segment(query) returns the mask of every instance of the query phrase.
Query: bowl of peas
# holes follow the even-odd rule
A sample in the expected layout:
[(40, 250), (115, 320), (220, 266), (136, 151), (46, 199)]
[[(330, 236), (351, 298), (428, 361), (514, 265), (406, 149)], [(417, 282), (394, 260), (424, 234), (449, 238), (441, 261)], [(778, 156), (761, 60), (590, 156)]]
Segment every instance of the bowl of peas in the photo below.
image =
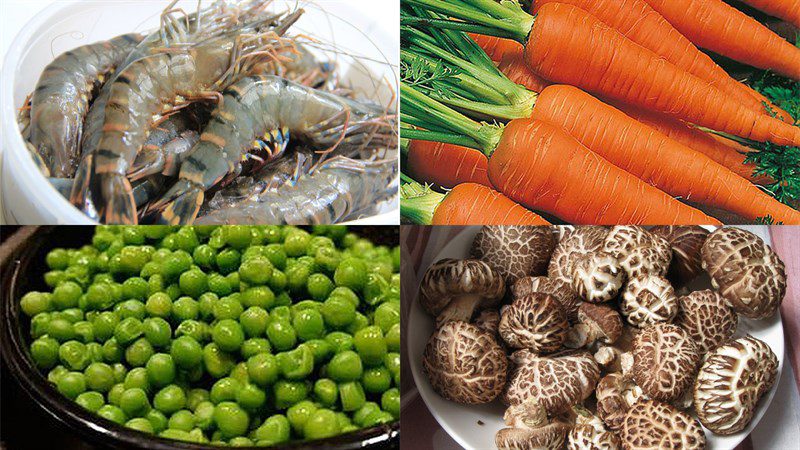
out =
[(225, 447), (338, 448), (399, 447), (400, 379), (400, 293), (398, 237), (396, 227), (288, 226), (101, 226), (93, 227), (45, 227), (19, 230), (24, 240), (2, 262), (1, 350), (7, 368), (26, 394), (54, 418), (93, 442), (112, 447), (164, 449)]

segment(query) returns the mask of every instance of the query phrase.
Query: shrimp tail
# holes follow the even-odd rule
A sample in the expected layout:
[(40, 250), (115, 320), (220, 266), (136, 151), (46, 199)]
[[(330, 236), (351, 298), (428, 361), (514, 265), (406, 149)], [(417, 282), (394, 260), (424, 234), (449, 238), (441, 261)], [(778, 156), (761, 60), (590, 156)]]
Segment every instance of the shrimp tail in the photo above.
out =
[(204, 199), (204, 191), (201, 186), (186, 180), (178, 180), (164, 195), (159, 201), (153, 204), (151, 208), (158, 213), (153, 217), (154, 223), (178, 225), (182, 225), (191, 223), (198, 213)]
[(85, 156), (81, 161), (75, 173), (74, 182), (69, 198), (71, 203), (86, 214), (91, 220), (99, 220), (99, 215), (94, 202), (92, 190), (93, 170), (93, 165), (94, 155), (90, 153)]
[(51, 173), (48, 166), (45, 162), (42, 156), (33, 144), (26, 142), (26, 146), (28, 151), (30, 155), (37, 167), (46, 177), (50, 177)]
[(106, 200), (105, 211), (105, 223), (126, 224), (137, 224), (138, 222), (136, 205), (133, 193), (133, 189), (128, 179), (124, 176), (117, 173), (104, 173), (99, 175), (100, 185), (102, 189), (103, 195)]
[(146, 149), (138, 153), (127, 175), (131, 181), (136, 181), (150, 175), (158, 173), (165, 167), (166, 159), (163, 152), (158, 149)]

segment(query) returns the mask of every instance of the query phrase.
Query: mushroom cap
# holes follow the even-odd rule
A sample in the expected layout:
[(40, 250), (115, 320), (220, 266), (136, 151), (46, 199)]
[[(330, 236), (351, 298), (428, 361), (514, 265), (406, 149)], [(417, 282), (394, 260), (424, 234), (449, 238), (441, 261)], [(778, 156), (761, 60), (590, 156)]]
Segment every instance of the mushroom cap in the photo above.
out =
[(575, 425), (568, 436), (568, 443), (567, 448), (571, 450), (616, 450), (621, 448), (621, 443), (617, 435), (606, 428), (602, 420), (588, 411), (582, 408), (576, 408), (578, 412)]
[(569, 326), (564, 310), (560, 303), (551, 295), (542, 293), (535, 293), (515, 299), (512, 304), (503, 309), (498, 329), (499, 334), (504, 342), (513, 348), (528, 348), (537, 353), (551, 353), (560, 349), (566, 336)]
[(505, 284), (501, 276), (482, 261), (471, 259), (462, 260), (450, 259), (442, 259), (430, 266), (425, 273), (420, 284), (420, 299), (421, 305), (430, 315), (438, 316), (455, 298), (469, 295), (482, 299), (480, 306), (484, 308), (495, 306), (505, 294)]
[(567, 423), (560, 421), (553, 421), (553, 422), (538, 428), (503, 428), (495, 435), (495, 443), (498, 450), (561, 450), (564, 446), (566, 435), (570, 428)]
[(607, 305), (599, 304), (583, 303), (578, 310), (579, 322), (588, 326), (591, 334), (598, 341), (607, 344), (611, 344), (617, 341), (621, 336), (623, 332), (623, 326), (621, 318), (618, 312), (613, 308)]
[(522, 350), (512, 355), (512, 360), (519, 364), (513, 371), (503, 397), (505, 403), (513, 406), (529, 400), (543, 405), (550, 417), (565, 412), (573, 405), (580, 403), (591, 395), (599, 378), (600, 370), (590, 353), (580, 352), (551, 357), (537, 356), (526, 350)]
[(499, 311), (492, 309), (488, 309), (479, 313), (473, 322), (477, 327), (489, 333), (493, 336), (497, 336), (500, 319), (500, 315)]
[(671, 247), (666, 240), (650, 232), (639, 226), (632, 225), (628, 226), (614, 226), (606, 237), (602, 249), (618, 259), (620, 264), (625, 270), (629, 278), (647, 274), (652, 274), (662, 276), (666, 275), (672, 255)]
[(694, 389), (694, 404), (698, 417), (702, 423), (714, 433), (725, 435), (736, 433), (745, 428), (752, 419), (757, 402), (772, 386), (776, 379), (778, 363), (776, 355), (766, 343), (748, 335), (719, 347), (710, 354), (704, 362), (698, 374)]
[(597, 401), (597, 413), (609, 429), (619, 431), (622, 427), (624, 421), (625, 415), (632, 405), (638, 401), (643, 395), (641, 388), (620, 373), (611, 373), (602, 378), (599, 382), (595, 393)]
[(757, 319), (770, 317), (777, 311), (785, 295), (786, 287), (786, 278), (784, 264), (771, 248), (765, 244), (759, 237), (748, 231), (738, 228), (720, 228), (709, 236), (702, 248), (702, 266), (711, 277), (712, 284), (741, 316)]
[(503, 277), (509, 285), (521, 277), (531, 275), (541, 275), (545, 273), (556, 242), (551, 228), (546, 226), (484, 226), (475, 237), (471, 251), (472, 256), (485, 262)]
[(692, 385), (701, 355), (698, 350), (698, 346), (688, 333), (677, 325), (661, 323), (644, 328), (635, 338), (633, 353), (633, 362), (631, 373), (634, 380), (650, 398), (663, 401), (670, 401), (680, 398)]
[(695, 291), (678, 299), (679, 305), (679, 311), (673, 323), (686, 330), (699, 346), (701, 353), (705, 354), (731, 338), (736, 330), (738, 323), (738, 316), (719, 293), (711, 290)]
[(670, 245), (672, 249), (672, 259), (668, 271), (668, 277), (676, 287), (685, 285), (694, 279), (702, 273), (701, 250), (710, 232), (701, 226), (694, 225), (686, 226), (663, 225), (651, 228), (650, 232), (664, 238)]
[(505, 353), (493, 336), (473, 325), (458, 320), (446, 323), (434, 332), (427, 344), (423, 354), (423, 369), (435, 391), (448, 400), (464, 404), (477, 404), (491, 402), (502, 392), (507, 379), (508, 363)]
[(620, 433), (620, 437), (624, 448), (632, 450), (641, 449), (676, 449), (689, 450), (705, 448), (706, 440), (702, 428), (697, 421), (688, 414), (668, 404), (650, 400), (642, 400), (633, 405), (626, 413)]
[(582, 258), (573, 265), (572, 287), (579, 297), (588, 302), (595, 303), (605, 302), (614, 299), (623, 287), (627, 275), (617, 259), (609, 253), (603, 252), (597, 252)]
[(622, 299), (620, 303), (620, 310), (622, 314), (631, 325), (641, 327), (651, 324), (671, 321), (678, 312), (678, 301), (672, 286), (665, 278), (655, 275), (641, 275), (630, 279), (622, 295)]
[(573, 271), (573, 265), (581, 258), (602, 249), (604, 240), (609, 231), (607, 227), (595, 226), (579, 226), (565, 234), (558, 243), (553, 252), (548, 268), (548, 277), (558, 279), (570, 285)]
[(563, 307), (569, 321), (573, 322), (577, 320), (577, 313), (581, 300), (569, 284), (560, 279), (538, 276), (540, 277), (524, 277), (517, 280), (511, 287), (512, 297), (516, 298), (538, 292), (552, 295)]

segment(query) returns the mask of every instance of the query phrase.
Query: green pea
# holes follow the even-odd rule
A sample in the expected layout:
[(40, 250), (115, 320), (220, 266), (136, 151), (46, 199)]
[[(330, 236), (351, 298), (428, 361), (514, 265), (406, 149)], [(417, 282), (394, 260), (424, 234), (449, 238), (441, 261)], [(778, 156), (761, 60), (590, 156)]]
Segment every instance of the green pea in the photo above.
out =
[(214, 316), (217, 320), (232, 319), (238, 319), (244, 310), (244, 309), (238, 295), (229, 295), (231, 296), (224, 297), (218, 300), (213, 306), (213, 312)]
[(206, 244), (202, 244), (195, 248), (192, 255), (194, 263), (202, 268), (207, 269), (212, 269), (215, 265), (217, 251), (210, 246)]
[(277, 319), (273, 318), (268, 325), (266, 330), (268, 339), (275, 349), (282, 351), (288, 350), (296, 346), (297, 338), (296, 332), (289, 321), (285, 319)]
[(314, 300), (321, 301), (325, 300), (334, 288), (334, 282), (328, 277), (321, 273), (316, 273), (311, 275), (310, 275), (307, 281), (307, 290)]
[(304, 426), (309, 418), (318, 408), (313, 402), (306, 400), (294, 404), (287, 409), (286, 416), (295, 433), (302, 434)]
[(73, 324), (83, 320), (85, 316), (83, 311), (77, 308), (69, 308), (55, 314), (60, 318), (62, 318)]
[(264, 338), (252, 338), (244, 341), (241, 348), (240, 352), (243, 358), (248, 359), (253, 356), (262, 353), (271, 353), (271, 346), (268, 340)]
[(149, 393), (151, 383), (149, 379), (148, 374), (146, 369), (142, 367), (137, 367), (139, 368), (134, 368), (129, 371), (126, 376), (123, 384), (124, 384), (125, 389), (139, 388)]
[(284, 250), (288, 256), (293, 257), (304, 255), (306, 254), (308, 245), (310, 241), (311, 237), (308, 233), (300, 229), (296, 229), (289, 233), (284, 240)]
[(190, 433), (183, 430), (173, 429), (169, 428), (160, 432), (159, 435), (160, 437), (170, 439), (189, 442), (193, 442), (196, 440)]
[(140, 367), (145, 365), (153, 355), (155, 352), (149, 341), (145, 337), (135, 340), (125, 351), (125, 361), (131, 366), (136, 367)]
[(189, 336), (199, 342), (204, 342), (209, 339), (210, 333), (210, 328), (207, 323), (194, 320), (187, 320), (180, 323), (176, 329), (174, 334), (178, 337), (181, 336)]
[(353, 337), (349, 334), (339, 331), (334, 331), (326, 335), (325, 340), (331, 347), (334, 354), (343, 352), (349, 350), (353, 350)]
[(336, 381), (342, 382), (345, 381), (354, 381), (360, 379), (363, 373), (363, 369), (362, 360), (356, 352), (349, 350), (335, 354), (327, 366), (327, 373), (329, 377)]
[(357, 294), (351, 289), (343, 286), (338, 286), (329, 294), (328, 298), (343, 298), (351, 302), (355, 308), (359, 308), (360, 300)]
[(173, 283), (166, 287), (165, 292), (170, 298), (173, 301), (177, 299), (181, 296), (182, 292), (178, 284), (177, 283)]
[(256, 429), (253, 434), (255, 438), (260, 446), (271, 446), (288, 442), (290, 438), (291, 426), (286, 416), (280, 414), (276, 414), (266, 419), (263, 424)]
[(274, 355), (267, 353), (261, 353), (250, 357), (247, 361), (246, 366), (249, 379), (254, 383), (263, 387), (274, 384), (277, 380), (279, 375), (279, 365), (277, 359)]
[(284, 291), (285, 292), (280, 292), (280, 294), (276, 296), (275, 305), (276, 309), (278, 307), (287, 307), (292, 304), (292, 299), (288, 292)]
[(399, 389), (395, 388), (392, 388), (385, 391), (381, 397), (381, 405), (382, 409), (390, 413), (396, 419), (400, 419), (400, 406), (401, 398)]
[(100, 392), (108, 392), (116, 382), (114, 371), (110, 365), (104, 363), (96, 362), (91, 364), (85, 369), (84, 374), (86, 383), (89, 389)]
[(245, 338), (244, 332), (241, 325), (233, 319), (224, 319), (216, 323), (212, 329), (212, 340), (224, 351), (233, 352), (239, 350)]
[(385, 302), (378, 306), (375, 311), (373, 320), (375, 325), (377, 325), (381, 329), (383, 333), (387, 333), (393, 326), (400, 323), (400, 306), (399, 302)]
[(256, 385), (247, 383), (243, 385), (236, 394), (236, 402), (245, 410), (254, 412), (263, 406), (266, 400), (266, 393)]
[(208, 290), (208, 278), (205, 273), (198, 269), (192, 269), (181, 274), (179, 280), (179, 286), (182, 292), (190, 297), (196, 298)]
[(158, 292), (151, 295), (148, 299), (145, 305), (146, 312), (151, 316), (156, 317), (167, 318), (170, 316), (172, 309), (172, 299), (166, 292)]
[(354, 343), (356, 350), (364, 363), (369, 366), (381, 364), (387, 352), (387, 346), (382, 332), (380, 328), (376, 326), (369, 326), (357, 331), (354, 337)]
[(156, 353), (150, 357), (146, 364), (148, 379), (154, 386), (159, 387), (166, 386), (174, 381), (176, 372), (175, 364), (170, 355), (163, 353)]
[(322, 405), (330, 407), (334, 406), (338, 398), (338, 387), (335, 381), (328, 378), (320, 378), (315, 382), (313, 390), (315, 399)]
[(124, 355), (124, 351), (122, 346), (117, 342), (116, 338), (112, 337), (103, 343), (102, 350), (103, 359), (107, 362), (116, 363), (121, 362)]
[(321, 338), (325, 336), (325, 325), (322, 314), (315, 309), (307, 309), (297, 312), (293, 319), (293, 326), (300, 340), (305, 341)]
[(88, 309), (101, 310), (106, 309), (112, 306), (114, 301), (114, 297), (113, 289), (109, 283), (96, 283), (89, 286), (85, 296), (86, 302), (86, 306)]
[(205, 346), (203, 350), (203, 360), (205, 368), (210, 375), (215, 378), (219, 378), (228, 374), (233, 369), (235, 362), (233, 356), (221, 350), (218, 345), (214, 343), (210, 343)]
[(226, 280), (232, 291), (236, 293), (240, 291), (240, 286), (241, 284), (238, 272), (235, 271), (226, 275)]
[(215, 405), (209, 401), (201, 401), (196, 407), (194, 411), (196, 426), (203, 430), (210, 430), (214, 424), (214, 419), (213, 417), (215, 409)]
[(208, 276), (208, 287), (209, 291), (210, 291), (218, 296), (225, 296), (231, 294), (233, 290), (228, 281), (226, 277), (217, 273), (213, 273)]
[(84, 374), (80, 372), (67, 372), (57, 378), (56, 383), (57, 390), (70, 399), (75, 399), (80, 394), (86, 391), (86, 382)]
[(313, 353), (307, 346), (302, 345), (293, 350), (279, 353), (276, 356), (281, 372), (286, 379), (295, 380), (304, 379), (313, 371), (314, 365)]
[(58, 365), (49, 371), (47, 377), (49, 381), (55, 384), (59, 377), (69, 372), (67, 368), (62, 365)]
[(30, 317), (43, 312), (52, 311), (51, 294), (33, 291), (24, 295), (20, 301), (20, 307), (24, 313)]
[(143, 279), (145, 278), (137, 277), (133, 277), (125, 280), (122, 285), (123, 293), (123, 297), (143, 301), (148, 297), (149, 291), (148, 282)]
[(334, 273), (341, 261), (341, 256), (339, 251), (334, 248), (326, 247), (317, 248), (317, 249), (314, 255), (315, 262), (317, 266), (327, 273), (330, 274)]
[(172, 304), (172, 315), (176, 321), (194, 320), (198, 318), (199, 314), (199, 309), (198, 302), (190, 297), (180, 297)]
[(362, 260), (354, 258), (344, 258), (337, 267), (334, 276), (334, 280), (337, 286), (342, 286), (347, 287), (355, 291), (359, 291), (363, 289), (367, 280), (367, 269), (366, 264)]
[(216, 263), (220, 273), (225, 275), (238, 270), (241, 259), (240, 253), (234, 249), (226, 249), (219, 252), (216, 257)]
[(128, 372), (128, 370), (123, 364), (119, 363), (113, 363), (112, 369), (114, 376), (114, 382), (119, 383), (123, 382)]
[(267, 286), (253, 286), (241, 293), (241, 302), (244, 306), (251, 307), (256, 306), (265, 309), (271, 308), (275, 302), (275, 296), (272, 290)]
[(268, 285), (274, 292), (284, 293), (283, 292), (286, 288), (288, 284), (288, 279), (284, 271), (274, 270), (270, 281)]
[(364, 423), (364, 427), (371, 427), (379, 425), (393, 422), (395, 419), (393, 415), (387, 412), (383, 411), (379, 411), (367, 416), (367, 417)]
[(99, 416), (116, 423), (122, 425), (126, 422), (127, 418), (125, 414), (122, 409), (114, 405), (106, 404), (101, 407), (97, 412)]
[(200, 316), (203, 320), (209, 320), (213, 315), (213, 308), (214, 304), (218, 301), (219, 297), (215, 293), (211, 292), (208, 292), (201, 295), (198, 300), (198, 309)]
[(116, 327), (120, 320), (119, 314), (109, 311), (103, 311), (94, 316), (91, 321), (94, 337), (100, 341), (106, 341), (113, 335)]
[[(48, 333), (49, 322), (50, 322), (52, 318), (52, 314), (49, 312), (43, 312), (38, 314), (31, 318), (30, 329), (31, 337), (35, 338), (39, 338)], [(49, 336), (54, 338), (56, 336)], [(72, 331), (70, 326), (70, 332)]]
[(186, 392), (186, 407), (194, 412), (196, 409), (198, 404), (204, 401), (208, 401), (210, 397), (210, 394), (208, 390), (201, 388), (194, 388)]
[(224, 229), (227, 244), (232, 247), (238, 249), (242, 249), (250, 245), (253, 239), (253, 232), (251, 226), (239, 225), (231, 225)]
[(154, 433), (158, 433), (166, 429), (168, 425), (168, 420), (166, 416), (160, 411), (156, 409), (152, 409), (146, 413), (144, 417), (146, 419), (150, 422)]
[(186, 396), (184, 391), (178, 385), (168, 385), (156, 393), (153, 402), (154, 407), (166, 414), (171, 414), (182, 409), (186, 406)]
[(75, 370), (82, 371), (89, 365), (90, 361), (88, 353), (85, 344), (74, 340), (71, 340), (61, 345), (58, 352), (61, 363), (71, 370)]
[(190, 369), (199, 365), (202, 361), (203, 357), (203, 353), (201, 345), (193, 338), (189, 336), (180, 336), (171, 343), (170, 350), (170, 355), (177, 366), (183, 369)]
[(387, 368), (383, 366), (367, 368), (362, 375), (362, 384), (365, 391), (374, 394), (379, 394), (384, 392), (391, 387), (392, 379), (392, 374)]
[(170, 343), (172, 332), (170, 325), (167, 321), (160, 317), (146, 318), (142, 323), (144, 337), (152, 346), (161, 347), (165, 347)]
[(257, 337), (265, 334), (267, 325), (269, 321), (269, 314), (265, 309), (256, 306), (252, 306), (242, 313), (239, 318), (239, 321), (245, 333), (248, 337)]
[(183, 227), (179, 229), (175, 235), (177, 248), (185, 251), (190, 252), (199, 245), (199, 241), (197, 236), (193, 227)]
[(335, 297), (331, 296), (322, 304), (321, 311), (325, 323), (332, 327), (337, 328), (345, 327), (353, 322), (356, 316), (356, 308), (352, 302), (340, 296)]
[(286, 265), (287, 257), (288, 257), (282, 245), (278, 244), (269, 244), (264, 247), (262, 253), (261, 251), (262, 256), (266, 257), (272, 264), (276, 268), (281, 271), (285, 269)]
[(90, 342), (86, 344), (87, 352), (90, 362), (102, 362), (105, 360), (102, 347), (103, 346), (96, 342)]
[(102, 394), (98, 392), (92, 391), (84, 392), (80, 394), (75, 398), (75, 402), (83, 408), (92, 412), (96, 412), (105, 404), (105, 400)]
[(141, 417), (148, 411), (150, 407), (147, 395), (145, 391), (139, 388), (132, 388), (124, 390), (120, 398), (120, 407), (127, 417)]
[(132, 342), (143, 334), (143, 326), (141, 321), (133, 317), (129, 317), (120, 321), (115, 328), (114, 332), (114, 336), (119, 344), (126, 345)]
[(234, 377), (225, 377), (216, 381), (213, 385), (210, 391), (210, 399), (212, 403), (217, 404), (224, 401), (232, 401), (236, 400), (237, 394), (242, 387), (242, 383)]
[(137, 417), (132, 419), (131, 419), (125, 423), (126, 427), (142, 432), (149, 433), (151, 434), (155, 432), (151, 422), (145, 418)]
[(385, 335), (385, 340), (387, 347), (388, 351), (393, 352), (399, 352), (401, 343), (401, 330), (400, 325), (401, 324), (397, 323), (388, 330)]
[(322, 339), (312, 339), (307, 341), (301, 345), (308, 347), (312, 352), (315, 364), (320, 364), (327, 361), (333, 354), (331, 345), (326, 341)]
[(362, 385), (355, 381), (349, 381), (347, 382), (339, 383), (338, 387), (343, 411), (356, 411), (364, 405), (366, 398)]
[(69, 255), (66, 249), (57, 248), (50, 251), (46, 256), (46, 263), (50, 269), (62, 270), (66, 268), (69, 264)]
[(295, 381), (279, 380), (273, 385), (275, 404), (276, 408), (281, 409), (287, 408), (294, 404), (307, 398), (309, 387), (307, 383), (303, 381)]
[(240, 406), (232, 402), (222, 402), (216, 406), (214, 413), (214, 420), (223, 437), (230, 438), (243, 435), (247, 430), (249, 423), (249, 416)]
[(48, 336), (42, 336), (34, 341), (31, 345), (31, 356), (38, 367), (42, 369), (50, 369), (56, 365), (59, 361), (59, 353), (60, 347), (58, 341)]
[(241, 281), (249, 284), (258, 285), (263, 285), (268, 283), (272, 275), (273, 267), (270, 261), (265, 257), (254, 257), (242, 262), (238, 272)]
[(162, 263), (162, 269), (165, 279), (170, 280), (174, 280), (178, 278), (180, 274), (190, 269), (191, 265), (193, 261), (190, 255), (186, 252), (178, 249), (165, 259)]
[(81, 286), (72, 281), (65, 281), (57, 286), (54, 290), (51, 297), (51, 306), (58, 310), (77, 307), (79, 299), (83, 293)]
[(341, 431), (337, 416), (333, 411), (326, 409), (319, 409), (311, 414), (304, 426), (303, 431), (304, 438), (309, 440), (322, 439), (338, 435)]
[(247, 367), (246, 362), (240, 362), (234, 366), (229, 375), (231, 377), (238, 380), (243, 384), (246, 384), (250, 382), (248, 373), (247, 372)]
[(188, 431), (190, 431), (194, 428), (195, 424), (195, 420), (194, 416), (191, 411), (185, 410), (181, 410), (171, 414), (173, 415), (169, 418), (168, 425), (169, 429)]

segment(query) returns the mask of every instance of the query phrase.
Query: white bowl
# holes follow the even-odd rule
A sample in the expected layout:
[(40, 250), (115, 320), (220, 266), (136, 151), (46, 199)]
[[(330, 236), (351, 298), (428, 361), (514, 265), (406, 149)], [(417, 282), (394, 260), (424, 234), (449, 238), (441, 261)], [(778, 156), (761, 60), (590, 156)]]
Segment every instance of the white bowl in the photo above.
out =
[[(0, 89), (0, 109), (3, 145), (2, 190), (4, 215), (6, 222), (24, 224), (88, 224), (92, 222), (58, 193), (35, 166), (26, 149), (16, 121), (16, 112), (33, 89), (44, 67), (56, 56), (70, 49), (128, 32), (146, 32), (158, 26), (158, 16), (169, 1), (108, 1), (83, 0), (72, 2), (57, 2), (47, 7), (30, 21), (14, 39), (5, 58)], [(315, 1), (273, 0), (272, 9), (278, 11), (302, 5), (306, 12), (291, 29), (292, 34), (304, 33), (326, 44), (334, 44), (338, 52), (311, 50), (337, 60), (342, 77), (361, 89), (361, 93), (384, 104), (394, 100), (398, 85), (399, 23), (399, 5), (395, 2), (378, 2), (370, 0), (321, 0)], [(377, 216), (361, 219), (359, 223), (382, 224), (400, 223), (397, 199), (382, 206)], [(196, 8), (196, 0), (183, 0), (178, 4), (190, 12)], [(376, 88), (369, 83), (365, 71), (384, 82)], [(360, 55), (358, 64), (350, 55)]]
[[(465, 449), (495, 449), (494, 438), (497, 431), (504, 427), (502, 416), (505, 409), (500, 400), (484, 405), (461, 405), (444, 399), (433, 390), (422, 369), (422, 357), (425, 346), (434, 329), (434, 321), (423, 309), (415, 295), (414, 303), (411, 308), (407, 330), (412, 330), (407, 336), (406, 347), (415, 384), (421, 396), (431, 413), (446, 432)], [(782, 322), (778, 313), (769, 320), (759, 321), (740, 319), (736, 337), (748, 333), (768, 344), (776, 355), (779, 361), (778, 378), (770, 391), (763, 396), (759, 403), (753, 419), (745, 430), (730, 436), (719, 436), (705, 429), (708, 450), (730, 450), (735, 448), (756, 426), (766, 411), (774, 396), (778, 386), (784, 358), (784, 340)], [(470, 246), (480, 227), (470, 227), (453, 238), (437, 255), (432, 261), (436, 261), (442, 258), (451, 258), (462, 259), (468, 257)], [(757, 234), (769, 245), (770, 239), (766, 227), (743, 227)], [(708, 278), (691, 283), (690, 289), (697, 290), (711, 288)]]

